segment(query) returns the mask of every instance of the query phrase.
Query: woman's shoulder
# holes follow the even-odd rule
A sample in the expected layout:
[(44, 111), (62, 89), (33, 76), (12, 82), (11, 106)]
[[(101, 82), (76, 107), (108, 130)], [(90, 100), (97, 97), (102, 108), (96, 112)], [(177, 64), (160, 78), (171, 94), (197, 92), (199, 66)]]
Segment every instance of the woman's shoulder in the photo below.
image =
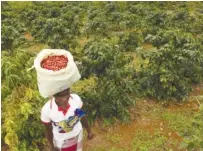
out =
[(81, 100), (80, 96), (79, 95), (75, 93), (71, 93), (71, 95), (72, 99)]
[(78, 107), (76, 108), (81, 108), (83, 104), (83, 103), (80, 97), (78, 97), (80, 96), (75, 93), (71, 93), (71, 100), (69, 102), (70, 104), (74, 104), (74, 105)]

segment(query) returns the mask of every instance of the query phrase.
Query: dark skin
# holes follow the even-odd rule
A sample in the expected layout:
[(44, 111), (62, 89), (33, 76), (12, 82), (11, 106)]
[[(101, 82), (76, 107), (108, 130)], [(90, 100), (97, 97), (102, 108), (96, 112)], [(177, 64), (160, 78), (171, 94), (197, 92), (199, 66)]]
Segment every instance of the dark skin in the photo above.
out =
[[(70, 96), (70, 89), (66, 89), (68, 90), (65, 90), (55, 95), (54, 95), (56, 103), (58, 106), (59, 107), (64, 108), (62, 109), (66, 109), (66, 107), (67, 107)], [(50, 123), (48, 124), (44, 124), (45, 128), (45, 134), (50, 146), (50, 151), (58, 151), (54, 146), (53, 141), (52, 124)], [(92, 139), (94, 135), (93, 134), (91, 130), (91, 128), (88, 123), (87, 116), (85, 116), (81, 118), (81, 122), (83, 126), (86, 130), (88, 135), (87, 136), (88, 139)]]

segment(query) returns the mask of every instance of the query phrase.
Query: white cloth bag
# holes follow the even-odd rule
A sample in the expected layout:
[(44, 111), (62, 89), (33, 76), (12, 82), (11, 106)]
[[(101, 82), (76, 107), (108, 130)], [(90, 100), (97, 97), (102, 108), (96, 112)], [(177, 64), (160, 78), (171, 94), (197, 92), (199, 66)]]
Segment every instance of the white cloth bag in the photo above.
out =
[[(37, 78), (39, 91), (42, 97), (43, 96), (45, 98), (49, 97), (70, 87), (70, 86), (81, 78), (81, 76), (75, 63), (73, 57), (70, 52), (62, 49), (43, 49), (37, 56), (34, 61), (34, 66), (37, 72)], [(68, 59), (67, 67), (58, 71), (54, 71), (45, 69), (41, 67), (41, 61), (49, 56), (56, 56), (58, 55), (63, 55), (67, 57)]]

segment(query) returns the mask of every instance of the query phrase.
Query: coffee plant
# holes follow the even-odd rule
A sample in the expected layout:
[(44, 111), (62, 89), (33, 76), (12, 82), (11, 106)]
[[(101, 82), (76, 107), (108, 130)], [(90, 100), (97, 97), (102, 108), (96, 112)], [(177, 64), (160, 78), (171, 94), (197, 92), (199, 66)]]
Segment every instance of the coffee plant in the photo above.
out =
[(191, 50), (185, 49), (175, 48), (171, 45), (167, 45), (164, 47), (162, 47), (156, 51), (146, 55), (141, 52), (141, 55), (144, 59), (148, 57), (149, 63), (147, 67), (142, 69), (141, 71), (136, 73), (135, 84), (136, 86), (139, 85), (140, 93), (145, 93), (143, 94), (155, 97), (159, 99), (171, 99), (175, 98), (178, 99), (182, 99), (187, 96), (187, 95), (191, 90), (190, 84), (194, 82), (198, 82), (202, 81), (202, 77), (203, 70), (202, 66), (203, 56), (202, 49), (198, 50)]
[(129, 51), (135, 51), (137, 47), (141, 46), (141, 45), (143, 42), (143, 38), (141, 33), (137, 32), (133, 32), (129, 33), (122, 34), (119, 36), (119, 40), (118, 43), (121, 50), (122, 51), (128, 52)]
[(41, 98), (37, 89), (37, 85), (36, 76), (33, 71), (28, 72), (27, 69), (31, 67), (33, 63), (34, 55), (29, 53), (18, 50), (19, 51), (13, 52), (12, 56), (6, 51), (2, 53), (3, 58), (2, 59), (2, 93), (3, 91), (2, 98), (2, 123), (3, 123), (2, 127), (3, 133), (2, 131), (3, 142), (7, 144), (11, 150), (17, 151), (20, 150), (35, 150), (40, 146), (43, 141), (43, 134), (42, 132), (43, 128), (40, 124), (40, 113), (41, 107), (44, 103), (44, 99)]

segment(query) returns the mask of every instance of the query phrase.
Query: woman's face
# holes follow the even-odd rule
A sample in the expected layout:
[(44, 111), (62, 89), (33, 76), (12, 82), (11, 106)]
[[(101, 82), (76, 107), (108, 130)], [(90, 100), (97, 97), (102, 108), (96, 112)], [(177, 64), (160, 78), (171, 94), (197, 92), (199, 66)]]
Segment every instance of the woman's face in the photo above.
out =
[(70, 97), (70, 93), (69, 89), (67, 90), (65, 90), (61, 92), (57, 95), (55, 96), (55, 100), (58, 106), (64, 107), (62, 106), (66, 107), (68, 103)]
[(56, 103), (60, 106), (65, 106), (66, 107), (68, 103), (70, 96), (70, 94), (67, 94), (67, 95), (59, 97), (55, 97), (55, 99)]

